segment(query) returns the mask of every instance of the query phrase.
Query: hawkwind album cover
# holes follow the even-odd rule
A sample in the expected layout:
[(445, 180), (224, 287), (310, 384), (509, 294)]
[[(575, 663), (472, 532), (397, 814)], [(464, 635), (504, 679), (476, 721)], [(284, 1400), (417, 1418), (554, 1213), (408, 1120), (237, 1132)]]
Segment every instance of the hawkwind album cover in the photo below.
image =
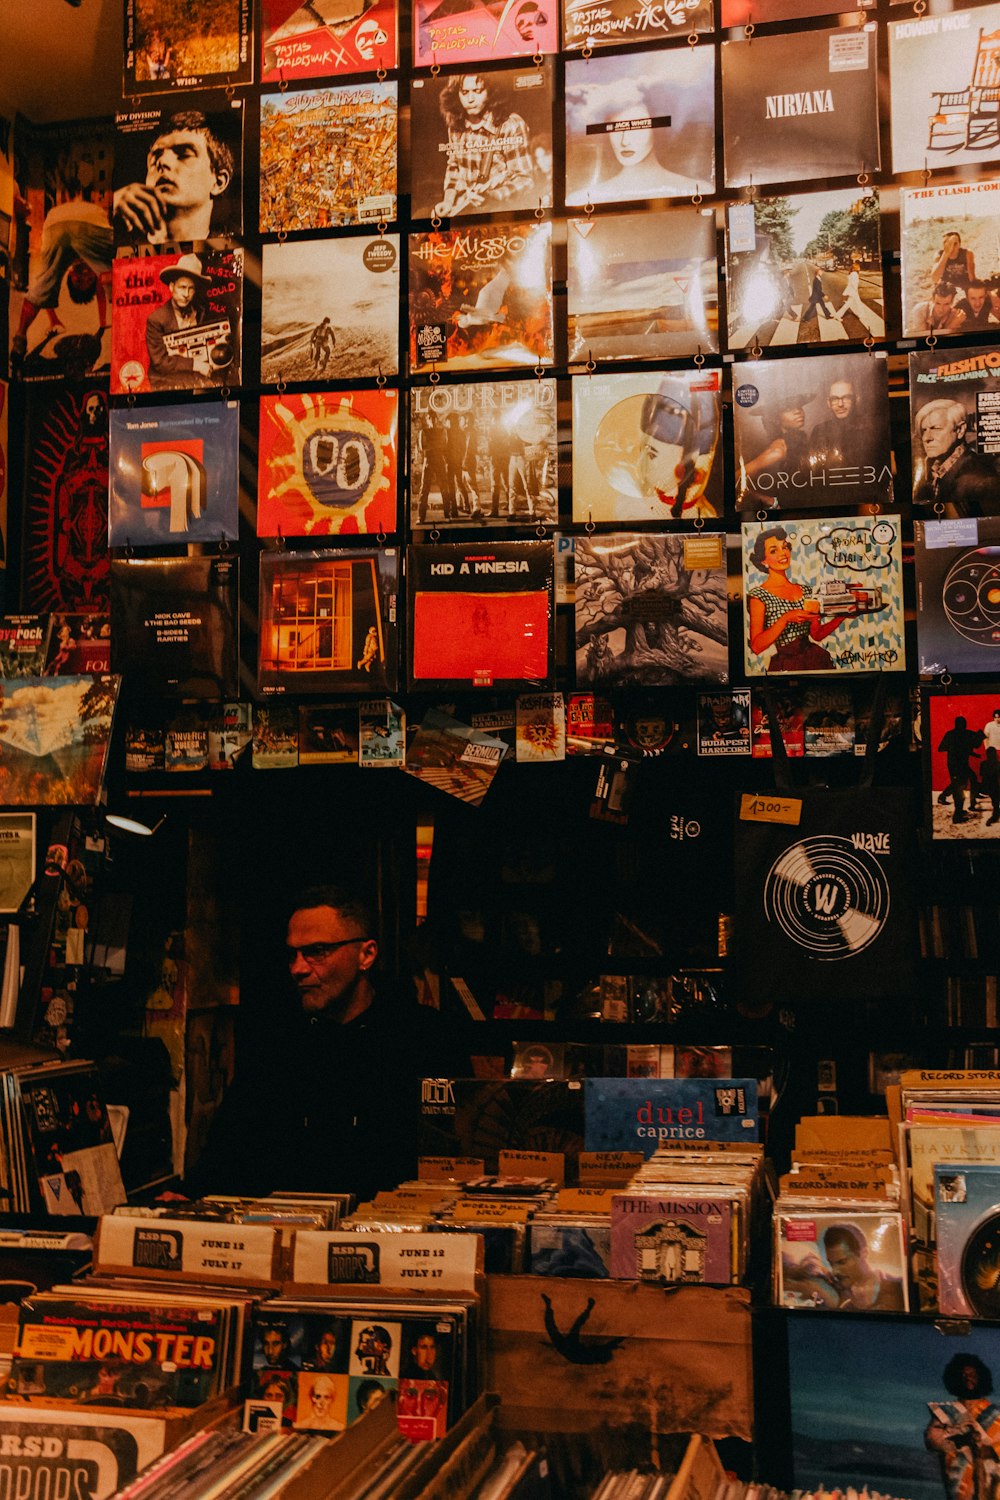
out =
[(714, 209), (679, 209), (569, 219), (567, 226), (567, 304), (569, 361), (672, 359), (718, 350), (718, 276)]
[(582, 522), (672, 521), (721, 516), (723, 509), (723, 482), (720, 447), (721, 371), (703, 368), (665, 373), (589, 375), (572, 379), (573, 411), (572, 446), (573, 476), (573, 520)]
[(725, 184), (730, 187), (777, 182), (806, 181), (878, 171), (880, 163), (877, 99), (877, 41), (876, 22), (849, 29), (804, 31), (723, 42), (722, 49)]
[[(934, 1165), (936, 1252), (940, 1312), (949, 1316), (995, 1318), (1000, 1311), (1000, 1296), (993, 1273), (1000, 1220), (1000, 1171), (995, 1163), (951, 1162)], [(950, 1429), (953, 1421), (953, 1403), (945, 1403), (939, 1414)]]
[(253, 82), (253, 57), (251, 48), (252, 18), (249, 0), (198, 0), (197, 7), (174, 0), (124, 0), (124, 72), (123, 93), (127, 96), (156, 94), (200, 86), (231, 86)]
[(397, 681), (397, 601), (400, 579), (400, 552), (393, 548), (346, 551), (268, 552), (260, 557), (260, 624), (258, 676), (259, 691), (268, 694), (360, 693), (375, 694), (395, 688)]
[(411, 153), (411, 217), (452, 219), (470, 214), (530, 212), (553, 205), (553, 67), (550, 59), (530, 68), (513, 67), (414, 78), (410, 87), (411, 137), (420, 147)]
[(118, 113), (115, 118), (113, 224), (116, 245), (145, 244), (158, 247), (240, 235), (243, 227), (242, 202), (244, 101), (194, 94), (159, 108), (154, 100)]
[(755, 522), (742, 525), (742, 557), (745, 672), (750, 677), (827, 672), (849, 673), (904, 670), (905, 660), (901, 536), (898, 515), (872, 516)]
[(130, 691), (139, 697), (150, 696), (201, 699), (237, 697), (239, 688), (238, 654), (239, 610), (238, 558), (201, 556), (147, 559), (116, 559), (111, 562), (111, 612), (112, 666), (115, 671), (127, 670)]
[(928, 805), (927, 820), (934, 840), (1000, 841), (1000, 690), (996, 687), (971, 688), (964, 684), (957, 691), (954, 684), (946, 689), (926, 691), (923, 713), (923, 739), (927, 772), (924, 779)]
[(398, 20), (395, 0), (263, 0), (261, 82), (268, 83), (351, 74), (398, 67)]
[(342, 381), (396, 374), (399, 360), (399, 236), (386, 234), (372, 239), (362, 236), (263, 244), (263, 279), (261, 325), (261, 382), (328, 380), (334, 373)]
[(547, 365), (553, 362), (552, 262), (552, 224), (526, 221), (508, 222), (409, 235), (409, 340), (411, 372)]
[(109, 545), (115, 547), (155, 548), (173, 542), (236, 540), (238, 536), (239, 407), (236, 401), (202, 404), (113, 409), (110, 415), (110, 458)]
[(1000, 326), (1000, 181), (976, 181), (900, 191), (900, 219), (903, 335), (969, 335)]
[(537, 379), (414, 386), (410, 393), (410, 521), (411, 527), (541, 523), (553, 526), (558, 517), (557, 390), (555, 380)]
[(81, 676), (21, 678), (12, 681), (0, 680), (0, 798), (5, 806), (70, 805), (95, 805), (101, 793), (120, 682), (119, 676)]
[(707, 43), (690, 48), (569, 60), (565, 63), (566, 155), (566, 204), (574, 206), (713, 194), (715, 182), (715, 47)]
[(137, 254), (119, 253), (112, 265), (113, 318), (111, 348), (111, 393), (129, 395), (151, 391), (189, 391), (240, 384), (244, 252), (242, 247), (199, 244), (185, 253)]
[(882, 351), (774, 360), (740, 360), (733, 365), (733, 403), (737, 508), (744, 510), (849, 507), (886, 500), (892, 496), (887, 355)]
[(398, 394), (394, 389), (347, 392), (318, 392), (261, 397), (259, 434), (257, 534), (266, 537), (300, 537), (392, 534), (396, 529)]
[(636, 41), (642, 42), (713, 30), (712, 0), (664, 0), (660, 3), (650, 3), (646, 0), (562, 0), (563, 46), (568, 51)]
[(914, 522), (915, 568), (917, 587), (917, 634), (920, 674), (931, 676), (966, 673), (997, 673), (1000, 666), (1000, 519), (968, 517), (951, 520)]
[(106, 539), (109, 484), (108, 461), (108, 397), (106, 384), (97, 379), (50, 386), (37, 393), (28, 405), (23, 552), (22, 609), (42, 611), (107, 611), (109, 595), (109, 559)]
[(260, 130), (260, 232), (281, 233), (395, 219), (396, 213), (397, 163), (397, 82), (375, 80), (361, 84), (346, 84), (262, 95)]
[(730, 349), (838, 342), (885, 338), (885, 314), (880, 235), (880, 204), (877, 190), (855, 188), (829, 192), (789, 195), (728, 204), (726, 211), (727, 344)]
[(414, 67), (452, 66), (451, 65), (554, 53), (559, 47), (558, 22), (558, 0), (414, 0), (412, 19)]
[(996, 161), (1000, 139), (1000, 126), (995, 99), (1000, 3), (888, 22), (891, 107), (892, 172), (897, 173), (952, 168), (969, 164), (990, 165)]
[(933, 506), (940, 517), (949, 519), (1000, 514), (1000, 346), (952, 347), (910, 353), (909, 358), (909, 388), (914, 505)]

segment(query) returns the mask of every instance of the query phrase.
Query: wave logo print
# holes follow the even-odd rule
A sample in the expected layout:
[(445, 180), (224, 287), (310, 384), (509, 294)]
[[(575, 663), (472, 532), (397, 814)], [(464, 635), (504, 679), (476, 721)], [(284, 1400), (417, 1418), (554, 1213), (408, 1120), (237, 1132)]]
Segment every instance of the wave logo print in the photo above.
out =
[(764, 881), (763, 900), (765, 917), (794, 944), (819, 961), (841, 961), (859, 955), (879, 937), (888, 918), (891, 903), (889, 883), (878, 861), (865, 851), (856, 848), (850, 840), (832, 835), (804, 839), (785, 850), (773, 863)]

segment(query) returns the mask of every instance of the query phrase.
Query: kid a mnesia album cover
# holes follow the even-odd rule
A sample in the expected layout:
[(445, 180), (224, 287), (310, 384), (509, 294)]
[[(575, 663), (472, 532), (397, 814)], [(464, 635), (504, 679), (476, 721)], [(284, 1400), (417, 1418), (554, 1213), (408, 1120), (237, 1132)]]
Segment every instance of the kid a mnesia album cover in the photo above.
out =
[(159, 108), (155, 101), (117, 113), (115, 123), (113, 222), (116, 244), (177, 245), (240, 234), (242, 230), (243, 100), (225, 101), (225, 97), (192, 95)]
[(115, 671), (127, 671), (130, 690), (138, 696), (214, 699), (237, 696), (239, 688), (238, 654), (239, 608), (238, 559), (202, 556), (147, 559), (120, 559), (111, 561), (112, 666)]
[(130, 394), (152, 391), (184, 391), (238, 385), (241, 379), (241, 337), (244, 255), (243, 248), (201, 244), (184, 253), (138, 255), (119, 253), (112, 265), (113, 316), (111, 351), (111, 393)]
[(903, 327), (905, 336), (960, 335), (967, 338), (978, 331), (1000, 328), (1000, 181), (977, 181), (900, 191), (900, 209)]
[(944, 507), (936, 513), (944, 519), (1000, 514), (1000, 346), (960, 347), (949, 346), (909, 354), (909, 382), (913, 499), (914, 505)]
[(397, 686), (397, 600), (400, 572), (400, 553), (392, 547), (373, 550), (264, 553), (260, 561), (260, 632), (258, 682), (262, 693), (379, 693)]
[(198, 0), (197, 8), (174, 0), (124, 0), (124, 72), (123, 93), (127, 96), (172, 92), (198, 86), (246, 85), (253, 79), (252, 16), (247, 0)]
[(113, 547), (155, 548), (173, 542), (235, 540), (238, 536), (239, 403), (235, 402), (114, 409), (110, 415), (110, 461), (109, 544)]
[(973, 688), (964, 683), (958, 690), (954, 684), (947, 689), (926, 691), (922, 721), (925, 762), (928, 768), (924, 783), (928, 801), (927, 820), (934, 840), (1000, 841), (1000, 691), (995, 687)]
[(272, 83), (359, 73), (398, 67), (398, 24), (396, 0), (263, 0), (261, 82)]
[(644, 0), (562, 0), (563, 44), (566, 51), (632, 42), (642, 42), (712, 30), (713, 22), (712, 0), (681, 0), (677, 3), (649, 4)]
[(990, 165), (996, 161), (1000, 137), (995, 96), (996, 34), (1000, 28), (1000, 4), (991, 4), (888, 22), (891, 111), (892, 169), (894, 173), (952, 168), (969, 164)]
[(916, 521), (914, 527), (919, 670), (922, 675), (937, 676), (943, 673), (989, 673), (995, 675), (1000, 671), (1000, 519), (971, 517), (954, 520)]
[(264, 383), (326, 379), (350, 380), (397, 373), (399, 354), (399, 236), (386, 234), (369, 240), (366, 236), (264, 243), (261, 327), (261, 378)]
[(558, 1), (542, 0), (414, 0), (412, 24), (414, 64), (416, 68), (454, 65), (552, 53), (558, 51)]

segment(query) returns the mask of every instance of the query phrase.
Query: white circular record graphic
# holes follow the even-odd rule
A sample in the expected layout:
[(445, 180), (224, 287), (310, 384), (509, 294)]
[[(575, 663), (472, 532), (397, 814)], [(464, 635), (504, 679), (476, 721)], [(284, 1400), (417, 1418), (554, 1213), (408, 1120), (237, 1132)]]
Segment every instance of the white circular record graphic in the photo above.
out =
[(839, 961), (860, 953), (880, 935), (890, 911), (890, 890), (884, 871), (874, 857), (854, 847), (849, 839), (833, 836), (820, 836), (802, 840), (785, 850), (770, 868), (764, 883), (763, 901), (766, 920), (777, 924), (788, 939), (820, 961)]

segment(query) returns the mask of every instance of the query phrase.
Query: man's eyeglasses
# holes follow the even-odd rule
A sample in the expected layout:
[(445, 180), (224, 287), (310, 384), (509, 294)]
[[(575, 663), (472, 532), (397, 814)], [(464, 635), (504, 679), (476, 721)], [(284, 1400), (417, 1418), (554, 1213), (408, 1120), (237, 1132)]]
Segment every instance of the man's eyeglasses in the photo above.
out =
[(351, 944), (367, 942), (366, 938), (359, 936), (333, 942), (319, 942), (295, 947), (291, 946), (286, 947), (287, 963), (292, 964), (299, 958), (311, 965), (322, 962), (333, 953), (343, 947)]

